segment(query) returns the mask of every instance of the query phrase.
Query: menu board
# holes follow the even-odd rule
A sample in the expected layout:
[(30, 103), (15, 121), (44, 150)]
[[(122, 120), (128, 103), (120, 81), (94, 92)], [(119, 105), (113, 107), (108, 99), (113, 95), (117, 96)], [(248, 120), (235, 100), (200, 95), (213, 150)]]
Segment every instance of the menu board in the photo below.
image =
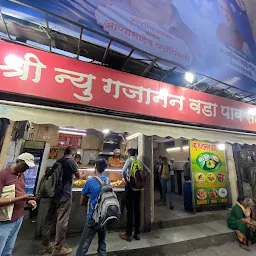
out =
[(59, 133), (59, 147), (66, 147), (71, 146), (75, 148), (80, 148), (81, 146), (82, 139), (82, 135), (75, 135), (71, 134)]
[(216, 144), (190, 140), (190, 146), (191, 164), (193, 179), (194, 190), (195, 206), (196, 208), (200, 207), (204, 205), (228, 204), (228, 176), (226, 164), (225, 152), (225, 148), (219, 149), (218, 144)]

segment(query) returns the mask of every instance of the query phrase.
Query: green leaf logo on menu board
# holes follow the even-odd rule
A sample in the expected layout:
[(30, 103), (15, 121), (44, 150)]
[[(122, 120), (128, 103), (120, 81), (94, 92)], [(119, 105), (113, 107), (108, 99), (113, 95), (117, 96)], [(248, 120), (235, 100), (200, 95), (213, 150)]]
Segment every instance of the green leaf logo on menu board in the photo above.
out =
[(203, 170), (207, 171), (208, 172), (214, 172), (218, 170), (221, 166), (221, 161), (218, 156), (212, 153), (206, 152), (208, 153), (202, 153), (197, 156), (196, 161), (197, 165)]

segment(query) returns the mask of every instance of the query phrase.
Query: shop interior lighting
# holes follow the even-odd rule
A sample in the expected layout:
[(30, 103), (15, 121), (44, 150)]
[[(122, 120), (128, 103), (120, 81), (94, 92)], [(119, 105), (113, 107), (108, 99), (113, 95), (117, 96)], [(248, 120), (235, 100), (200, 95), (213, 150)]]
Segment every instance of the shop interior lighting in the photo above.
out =
[(107, 134), (111, 131), (109, 129), (105, 129), (102, 131), (104, 134)]
[(189, 149), (189, 146), (183, 146), (182, 149), (185, 150)]
[(60, 133), (73, 135), (77, 135), (86, 136), (86, 133), (78, 132), (69, 131), (63, 130), (59, 130), (58, 132)]
[(24, 62), (21, 58), (15, 55), (7, 55), (4, 59), (5, 64), (10, 68), (13, 69), (21, 68)]
[(142, 134), (140, 133), (137, 133), (133, 134), (127, 137), (126, 139), (127, 141), (137, 138)]
[(171, 148), (167, 148), (166, 151), (168, 152), (173, 151), (177, 151), (181, 150), (181, 147), (175, 147)]
[(218, 144), (217, 146), (220, 151), (226, 150), (225, 149), (225, 144)]
[(88, 131), (83, 129), (78, 129), (71, 127), (59, 127), (59, 131), (64, 131), (62, 132), (68, 131), (72, 132), (85, 133)]
[(187, 72), (185, 72), (185, 80), (190, 83), (193, 83), (195, 77), (193, 73)]

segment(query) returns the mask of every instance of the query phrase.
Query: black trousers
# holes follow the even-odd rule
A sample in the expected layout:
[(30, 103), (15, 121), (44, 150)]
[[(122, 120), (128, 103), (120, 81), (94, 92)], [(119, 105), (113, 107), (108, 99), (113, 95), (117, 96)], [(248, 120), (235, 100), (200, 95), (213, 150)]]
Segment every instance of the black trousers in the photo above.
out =
[(140, 212), (141, 204), (140, 206), (141, 198), (141, 191), (133, 191), (129, 183), (127, 183), (125, 189), (125, 197), (127, 212), (127, 218), (126, 235), (128, 236), (132, 236), (133, 228), (133, 223), (135, 228), (135, 233), (136, 235), (140, 234)]

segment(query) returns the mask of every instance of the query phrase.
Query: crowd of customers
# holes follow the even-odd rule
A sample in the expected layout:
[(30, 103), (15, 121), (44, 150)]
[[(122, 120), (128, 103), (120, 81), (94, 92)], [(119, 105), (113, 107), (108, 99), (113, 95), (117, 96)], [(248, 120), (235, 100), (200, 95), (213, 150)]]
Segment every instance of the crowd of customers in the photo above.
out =
[[(65, 241), (67, 230), (72, 204), (72, 187), (73, 177), (79, 179), (78, 163), (75, 160), (76, 149), (69, 147), (65, 151), (64, 156), (53, 165), (52, 171), (45, 174), (40, 189), (41, 194), (37, 196), (25, 194), (25, 185), (24, 172), (30, 168), (35, 167), (34, 156), (29, 153), (24, 153), (17, 157), (16, 163), (0, 171), (0, 189), (2, 196), (6, 188), (13, 189), (13, 194), (9, 194), (7, 198), (0, 196), (0, 256), (11, 256), (14, 248), (17, 236), (23, 220), (25, 204), (31, 205), (33, 211), (37, 206), (36, 199), (40, 198), (46, 191), (49, 195), (49, 184), (54, 184), (54, 192), (43, 226), (41, 247), (39, 250), (39, 255), (50, 254), (54, 256), (67, 255), (72, 252), (72, 248), (65, 246)], [(107, 166), (107, 161), (103, 159), (99, 159), (95, 161), (95, 168), (94, 177), (88, 179), (83, 188), (81, 194), (81, 205), (87, 205), (88, 211), (87, 217), (84, 228), (76, 254), (76, 256), (85, 256), (96, 233), (98, 234), (98, 254), (101, 256), (107, 255), (106, 250), (106, 233), (105, 226), (100, 226), (95, 222), (94, 217), (95, 208), (99, 197), (103, 193), (102, 189), (104, 184), (109, 184), (109, 179), (103, 174)], [(128, 158), (125, 163), (123, 169), (123, 177), (126, 183), (125, 188), (125, 197), (127, 212), (127, 223), (125, 233), (120, 233), (120, 238), (130, 242), (132, 241), (132, 233), (134, 239), (140, 240), (140, 201), (142, 188), (138, 189), (134, 189), (134, 185), (131, 181), (134, 174), (134, 170), (141, 169), (145, 173), (145, 177), (150, 174), (150, 169), (137, 159), (137, 150), (132, 148), (128, 150)], [(116, 155), (112, 161), (114, 163), (120, 160), (119, 151), (115, 151)], [(51, 236), (53, 228), (55, 231), (55, 241), (51, 243)], [(9, 217), (3, 215), (6, 211), (11, 213)], [(135, 227), (133, 234), (133, 222)]]

